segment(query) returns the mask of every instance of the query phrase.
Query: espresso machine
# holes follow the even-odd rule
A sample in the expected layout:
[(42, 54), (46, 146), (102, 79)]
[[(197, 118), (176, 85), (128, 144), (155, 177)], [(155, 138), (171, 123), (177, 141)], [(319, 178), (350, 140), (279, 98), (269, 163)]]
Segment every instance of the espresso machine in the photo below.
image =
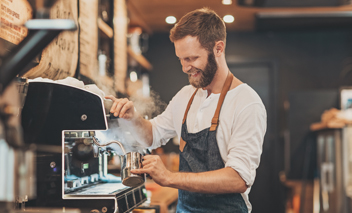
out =
[[(130, 211), (144, 202), (147, 198), (144, 183), (145, 177), (126, 177), (126, 170), (125, 161), (121, 160), (121, 173), (122, 177), (108, 173), (108, 159), (113, 155), (122, 153), (127, 156), (126, 152), (120, 142), (114, 141), (110, 143), (117, 143), (120, 147), (114, 149), (99, 140), (98, 133), (108, 131), (108, 122), (118, 123), (116, 119), (112, 120), (112, 116), (106, 114), (103, 99), (94, 93), (78, 87), (52, 82), (29, 82), (28, 89), (24, 106), (22, 110), (22, 125), (25, 144), (35, 144), (37, 152), (36, 157), (36, 198), (28, 201), (26, 206), (79, 208), (82, 212), (115, 212), (122, 213)], [(141, 156), (135, 161), (140, 163)]]

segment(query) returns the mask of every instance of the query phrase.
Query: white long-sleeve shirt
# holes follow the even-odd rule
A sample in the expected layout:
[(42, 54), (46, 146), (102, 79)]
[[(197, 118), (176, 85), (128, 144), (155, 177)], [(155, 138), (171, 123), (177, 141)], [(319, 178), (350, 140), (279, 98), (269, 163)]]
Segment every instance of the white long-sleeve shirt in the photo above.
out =
[[(242, 196), (247, 205), (249, 213), (252, 208), (248, 198), (248, 195), (255, 179), (257, 166), (259, 166), (260, 158), (262, 151), (263, 140), (266, 130), (266, 110), (260, 98), (254, 90), (246, 84), (241, 84), (227, 93), (220, 112), (219, 123), (216, 136), (220, 153), (226, 167), (230, 167), (237, 171), (249, 187)], [(169, 139), (175, 137), (181, 138), (181, 129), (183, 117), (189, 100), (196, 89), (190, 85), (182, 88), (172, 99), (164, 112), (160, 115), (151, 120), (153, 135), (153, 143), (151, 148), (156, 148), (167, 143)], [(210, 94), (207, 98), (207, 90), (199, 89), (195, 96), (191, 106), (186, 120), (189, 133), (195, 133), (211, 126), (211, 120), (214, 115), (220, 95), (221, 94)]]

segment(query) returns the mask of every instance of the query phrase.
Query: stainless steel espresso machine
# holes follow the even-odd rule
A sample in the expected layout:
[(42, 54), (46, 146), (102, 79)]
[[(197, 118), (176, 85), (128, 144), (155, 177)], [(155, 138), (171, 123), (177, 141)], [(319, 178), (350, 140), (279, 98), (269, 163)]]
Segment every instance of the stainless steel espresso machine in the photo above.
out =
[(101, 212), (105, 213), (114, 212), (122, 213), (130, 211), (147, 200), (144, 181), (134, 182), (129, 186), (124, 185), (120, 177), (108, 173), (108, 157), (121, 152), (101, 143), (96, 133), (102, 131), (108, 131), (108, 117), (105, 112), (103, 99), (94, 93), (77, 87), (51, 82), (30, 82), (24, 106), (22, 112), (22, 124), (25, 144), (36, 144), (37, 149), (36, 160), (36, 183), (37, 187), (36, 198), (28, 201), (27, 206), (79, 208), (83, 212)]

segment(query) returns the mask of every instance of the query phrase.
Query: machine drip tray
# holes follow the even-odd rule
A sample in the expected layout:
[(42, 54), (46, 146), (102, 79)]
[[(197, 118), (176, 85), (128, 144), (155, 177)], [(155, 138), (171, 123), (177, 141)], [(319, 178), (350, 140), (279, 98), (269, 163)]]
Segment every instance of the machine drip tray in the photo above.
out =
[(126, 213), (131, 211), (140, 205), (147, 200), (147, 195), (146, 190), (144, 184), (133, 188), (125, 186), (121, 183), (99, 183), (88, 187), (82, 188), (73, 192), (65, 193), (63, 201), (65, 206), (69, 207), (78, 208), (84, 213), (89, 213), (96, 209), (104, 209), (103, 213), (104, 212), (109, 213)]
[(67, 193), (64, 194), (67, 195), (105, 195), (118, 194), (118, 193), (123, 191), (126, 189), (131, 188), (126, 186), (125, 186), (121, 183), (101, 183), (94, 185), (77, 190), (73, 192)]

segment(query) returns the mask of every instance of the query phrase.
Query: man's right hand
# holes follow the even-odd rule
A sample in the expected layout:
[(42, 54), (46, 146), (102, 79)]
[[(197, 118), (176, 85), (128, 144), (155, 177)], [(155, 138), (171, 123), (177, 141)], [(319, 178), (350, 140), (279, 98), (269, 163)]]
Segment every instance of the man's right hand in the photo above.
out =
[(115, 117), (119, 117), (127, 120), (131, 120), (137, 116), (135, 112), (135, 110), (133, 102), (127, 99), (128, 98), (118, 99), (111, 95), (104, 97), (107, 99), (109, 99), (113, 101), (112, 108), (111, 106), (110, 112), (114, 114)]
[(128, 122), (124, 122), (125, 127), (131, 132), (138, 143), (145, 147), (149, 147), (152, 145), (153, 139), (152, 126), (151, 122), (141, 117), (138, 112), (135, 111), (135, 108), (133, 102), (125, 98), (123, 99), (118, 99), (111, 95), (104, 97), (107, 99), (109, 99), (113, 101), (112, 108), (111, 106), (110, 112), (113, 113), (116, 118), (117, 116), (124, 119)]

